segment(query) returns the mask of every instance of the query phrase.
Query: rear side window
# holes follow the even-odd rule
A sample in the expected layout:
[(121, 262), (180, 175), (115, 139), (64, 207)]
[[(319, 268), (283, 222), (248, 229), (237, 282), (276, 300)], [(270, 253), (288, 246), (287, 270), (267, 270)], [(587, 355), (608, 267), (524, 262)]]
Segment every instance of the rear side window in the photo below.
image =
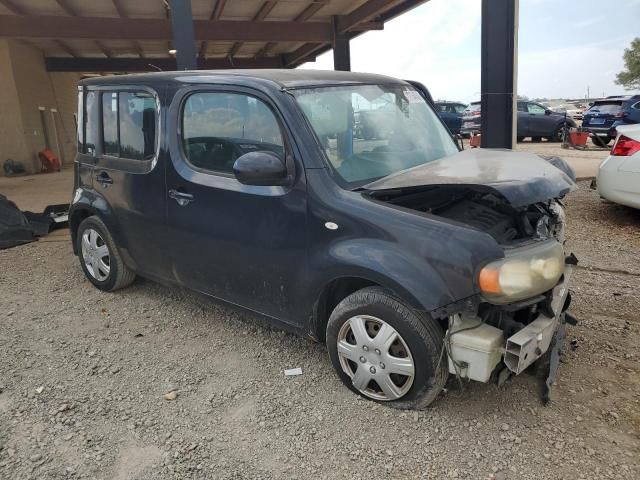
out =
[(98, 93), (94, 91), (89, 91), (86, 95), (85, 100), (84, 123), (85, 138), (84, 149), (84, 153), (94, 155), (96, 146), (98, 142), (98, 127), (96, 124), (98, 121)]
[(154, 157), (156, 149), (156, 103), (154, 98), (151, 94), (144, 92), (102, 92), (103, 151), (107, 155), (136, 160), (148, 160)]
[(103, 135), (103, 150), (106, 155), (119, 156), (118, 125), (118, 115), (117, 98), (118, 94), (114, 92), (115, 93), (103, 93), (102, 98)]
[(194, 93), (186, 99), (182, 114), (182, 142), (185, 155), (189, 163), (194, 167), (214, 173), (232, 174), (234, 161), (243, 154), (255, 151), (268, 151), (284, 159), (283, 137), (277, 119), (269, 107), (259, 99), (248, 95), (211, 92)]
[(597, 102), (589, 109), (589, 113), (595, 113), (610, 114), (614, 115), (622, 111), (622, 102), (618, 101), (611, 101), (607, 102)]

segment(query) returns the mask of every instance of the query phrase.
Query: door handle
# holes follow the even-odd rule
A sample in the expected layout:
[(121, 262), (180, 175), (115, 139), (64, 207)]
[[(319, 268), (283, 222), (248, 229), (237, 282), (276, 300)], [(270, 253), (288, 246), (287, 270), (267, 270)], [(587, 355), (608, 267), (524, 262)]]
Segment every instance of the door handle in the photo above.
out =
[(170, 198), (175, 200), (181, 206), (185, 206), (194, 201), (194, 196), (191, 194), (177, 190), (171, 189), (168, 193)]
[(95, 177), (96, 181), (97, 181), (102, 184), (105, 189), (108, 185), (112, 185), (114, 183), (112, 178), (105, 172), (101, 173)]

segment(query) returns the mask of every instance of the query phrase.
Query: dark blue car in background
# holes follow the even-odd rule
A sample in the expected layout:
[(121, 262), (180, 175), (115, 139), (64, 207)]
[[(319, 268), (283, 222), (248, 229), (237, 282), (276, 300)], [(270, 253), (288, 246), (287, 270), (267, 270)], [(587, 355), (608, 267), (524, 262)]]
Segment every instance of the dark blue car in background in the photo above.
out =
[(640, 95), (634, 95), (632, 96), (623, 96), (609, 97), (601, 100), (595, 101), (591, 107), (584, 112), (582, 126), (587, 128), (599, 136), (599, 138), (608, 144), (616, 135), (616, 127), (622, 125), (640, 123)]
[(462, 115), (467, 106), (468, 105), (458, 102), (440, 101), (435, 103), (436, 111), (451, 132), (451, 133), (456, 134), (460, 133), (460, 129), (462, 124)]

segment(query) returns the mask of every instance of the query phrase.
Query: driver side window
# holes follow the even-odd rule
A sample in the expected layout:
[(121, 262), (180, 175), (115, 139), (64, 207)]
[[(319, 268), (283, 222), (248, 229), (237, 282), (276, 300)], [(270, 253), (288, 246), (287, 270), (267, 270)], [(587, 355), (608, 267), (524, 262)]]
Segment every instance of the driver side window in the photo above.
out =
[(262, 101), (254, 97), (243, 94), (215, 92), (193, 93), (186, 101), (182, 113), (182, 140), (184, 153), (188, 162), (196, 168), (214, 173), (232, 174), (234, 161), (244, 154), (255, 151), (268, 151), (275, 154), (284, 160), (283, 137), (278, 123), (271, 109)]
[(542, 115), (545, 114), (546, 109), (540, 105), (532, 103), (528, 103), (527, 105), (528, 111), (529, 113), (538, 114)]

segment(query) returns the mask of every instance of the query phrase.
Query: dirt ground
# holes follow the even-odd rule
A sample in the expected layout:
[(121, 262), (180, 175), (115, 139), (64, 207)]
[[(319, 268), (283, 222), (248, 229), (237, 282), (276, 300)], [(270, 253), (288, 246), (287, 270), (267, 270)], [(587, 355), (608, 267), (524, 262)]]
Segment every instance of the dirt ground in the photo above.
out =
[[(0, 479), (202, 479), (367, 478), (568, 479), (640, 479), (640, 233), (640, 212), (602, 202), (584, 181), (579, 190), (568, 197), (569, 245), (581, 261), (574, 280), (572, 312), (581, 322), (570, 330), (551, 406), (540, 405), (540, 379), (525, 373), (508, 381), (504, 387), (469, 382), (461, 393), (454, 380), (428, 410), (405, 413), (358, 398), (342, 386), (334, 373), (324, 347), (273, 329), (254, 316), (182, 291), (171, 290), (141, 279), (125, 290), (110, 294), (98, 291), (85, 280), (66, 234), (0, 252)], [(302, 376), (284, 377), (283, 369), (302, 366)], [(164, 394), (174, 391), (177, 398), (166, 401)]]

